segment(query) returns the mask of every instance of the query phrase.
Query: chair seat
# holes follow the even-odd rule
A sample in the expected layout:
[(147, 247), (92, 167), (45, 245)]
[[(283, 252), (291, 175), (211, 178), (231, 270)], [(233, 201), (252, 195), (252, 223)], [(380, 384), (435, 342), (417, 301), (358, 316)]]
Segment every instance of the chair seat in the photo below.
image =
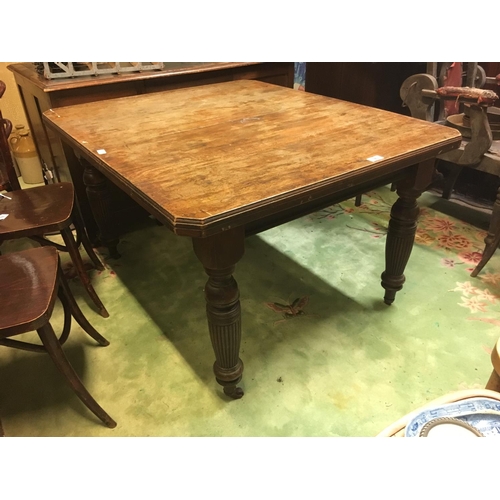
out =
[[(104, 267), (96, 255), (86, 234), (79, 210), (75, 209), (75, 196), (73, 184), (68, 182), (52, 184), (21, 190), (10, 191), (6, 197), (0, 197), (0, 213), (8, 216), (0, 220), (0, 241), (25, 237), (31, 238), (43, 245), (50, 245), (69, 253), (81, 281), (89, 295), (103, 317), (108, 317), (109, 314), (94, 290), (85, 269), (78, 247), (81, 241), (88, 255), (96, 267), (102, 270)], [(64, 246), (43, 238), (47, 233), (59, 232), (64, 240)], [(71, 229), (72, 222), (77, 232), (77, 241), (75, 242)]]
[[(486, 172), (496, 176), (500, 176), (500, 140), (494, 140), (489, 150), (482, 156), (480, 161), (471, 165), (464, 164), (463, 166)], [(458, 165), (461, 156), (465, 148), (471, 141), (466, 139), (463, 140), (461, 145), (458, 149), (444, 153), (439, 155), (438, 158)]]
[(65, 182), (46, 185), (20, 190), (12, 191), (6, 194), (11, 199), (0, 197), (0, 214), (9, 214), (6, 218), (0, 221), (0, 241), (3, 235), (8, 235), (9, 239), (33, 235), (33, 231), (44, 231), (48, 232), (57, 231), (65, 227), (72, 214), (74, 199), (74, 188), (72, 183)]
[[(74, 318), (85, 332), (102, 346), (110, 345), (108, 341), (97, 332), (87, 320), (78, 306), (60, 269), (57, 249), (52, 246), (44, 246), (0, 256), (0, 345), (35, 352), (47, 352), (57, 367), (81, 401), (109, 428), (116, 428), (116, 423), (102, 408), (91, 395), (65, 355), (61, 345), (67, 340), (71, 327), (71, 318)], [(50, 323), (56, 297), (60, 298), (64, 314), (63, 331), (58, 339)], [(15, 335), (24, 333), (36, 330), (43, 345), (7, 338)], [(0, 424), (0, 435), (3, 434)]]
[(0, 256), (0, 338), (3, 338), (38, 329), (49, 320), (55, 302), (57, 287), (58, 255), (57, 251), (53, 246), (35, 248)]

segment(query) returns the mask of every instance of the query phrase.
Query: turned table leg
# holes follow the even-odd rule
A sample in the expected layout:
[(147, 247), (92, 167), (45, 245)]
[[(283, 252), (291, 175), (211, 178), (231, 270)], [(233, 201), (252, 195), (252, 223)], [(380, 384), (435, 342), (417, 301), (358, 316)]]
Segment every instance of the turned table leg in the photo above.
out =
[(115, 222), (112, 216), (112, 204), (111, 195), (108, 186), (108, 181), (104, 175), (82, 158), (78, 158), (84, 169), (83, 178), (90, 206), (99, 230), (99, 238), (102, 244), (108, 248), (110, 258), (116, 259), (120, 257), (117, 248), (119, 240)]
[(385, 255), (386, 267), (381, 276), (381, 285), (385, 289), (384, 302), (389, 305), (394, 302), (396, 293), (401, 290), (405, 281), (404, 271), (409, 259), (412, 250), (416, 232), (419, 209), (417, 203), (418, 198), (431, 182), (434, 169), (434, 160), (423, 163), (416, 167), (413, 174), (399, 183), (397, 189), (398, 199), (392, 207), (391, 212), (387, 238)]
[(238, 286), (233, 276), (235, 265), (244, 254), (244, 226), (206, 238), (193, 238), (193, 245), (195, 253), (203, 265), (209, 278), (205, 287), (206, 308), (210, 337), (215, 355), (214, 372), (218, 383), (223, 386), (225, 394), (235, 399), (241, 398), (244, 393), (237, 385), (242, 379), (243, 364), (239, 356), (241, 337), (241, 313)]

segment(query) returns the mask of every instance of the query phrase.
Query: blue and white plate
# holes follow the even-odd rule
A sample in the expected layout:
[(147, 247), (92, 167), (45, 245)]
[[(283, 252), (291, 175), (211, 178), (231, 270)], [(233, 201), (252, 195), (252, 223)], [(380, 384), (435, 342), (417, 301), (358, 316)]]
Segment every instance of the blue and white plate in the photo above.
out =
[(488, 398), (472, 398), (464, 400), (442, 405), (438, 407), (427, 409), (415, 414), (406, 427), (405, 437), (419, 437), (422, 427), (429, 422), (437, 418), (452, 417), (463, 421), (474, 427), (485, 437), (500, 436), (500, 401)]

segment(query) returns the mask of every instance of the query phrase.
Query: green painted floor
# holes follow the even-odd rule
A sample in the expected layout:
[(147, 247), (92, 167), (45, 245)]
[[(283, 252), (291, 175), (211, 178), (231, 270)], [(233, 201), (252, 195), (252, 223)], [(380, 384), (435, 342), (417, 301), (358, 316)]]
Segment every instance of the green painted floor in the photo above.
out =
[[(395, 194), (386, 188), (364, 195), (362, 207), (356, 208), (351, 200), (247, 239), (246, 253), (234, 273), (241, 292), (243, 331), (241, 355), (245, 365), (242, 400), (228, 400), (212, 375), (213, 356), (206, 323), (203, 289), (206, 278), (188, 239), (178, 237), (151, 221), (124, 236), (119, 247), (122, 259), (106, 261), (106, 271), (90, 271), (94, 286), (111, 315), (105, 320), (94, 312), (79, 281), (70, 281), (77, 300), (93, 325), (112, 343), (107, 347), (98, 347), (76, 324), (64, 350), (90, 392), (119, 424), (114, 430), (107, 429), (93, 416), (68, 387), (46, 355), (0, 347), (0, 416), (6, 436), (373, 436), (396, 419), (432, 399), (455, 390), (484, 387), (491, 371), (490, 352), (500, 333), (500, 255), (495, 255), (477, 279), (469, 276), (481, 252), (489, 215), (426, 193), (421, 198), (422, 211), (416, 243), (406, 271), (407, 282), (391, 307), (385, 306), (379, 277), (384, 267), (385, 232)], [(299, 297), (302, 313), (286, 319), (278, 306), (293, 303)], [(29, 239), (3, 243), (3, 254), (33, 245)], [(57, 305), (53, 317), (56, 330), (61, 326), (61, 308)]]

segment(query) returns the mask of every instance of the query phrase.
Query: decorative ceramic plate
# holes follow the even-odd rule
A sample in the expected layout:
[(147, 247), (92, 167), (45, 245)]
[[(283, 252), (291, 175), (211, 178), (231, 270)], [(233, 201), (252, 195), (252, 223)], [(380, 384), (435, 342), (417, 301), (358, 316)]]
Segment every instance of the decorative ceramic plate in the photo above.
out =
[(456, 418), (445, 417), (434, 419), (426, 423), (422, 428), (418, 437), (437, 437), (450, 438), (473, 437), (484, 437), (476, 428), (465, 422)]
[(445, 404), (441, 406), (424, 410), (415, 414), (406, 427), (405, 434), (406, 437), (419, 437), (423, 428), (427, 423), (440, 418), (451, 418), (460, 420), (479, 431), (482, 435), (487, 437), (494, 436), (500, 436), (500, 401), (488, 398), (471, 398), (453, 403)]

